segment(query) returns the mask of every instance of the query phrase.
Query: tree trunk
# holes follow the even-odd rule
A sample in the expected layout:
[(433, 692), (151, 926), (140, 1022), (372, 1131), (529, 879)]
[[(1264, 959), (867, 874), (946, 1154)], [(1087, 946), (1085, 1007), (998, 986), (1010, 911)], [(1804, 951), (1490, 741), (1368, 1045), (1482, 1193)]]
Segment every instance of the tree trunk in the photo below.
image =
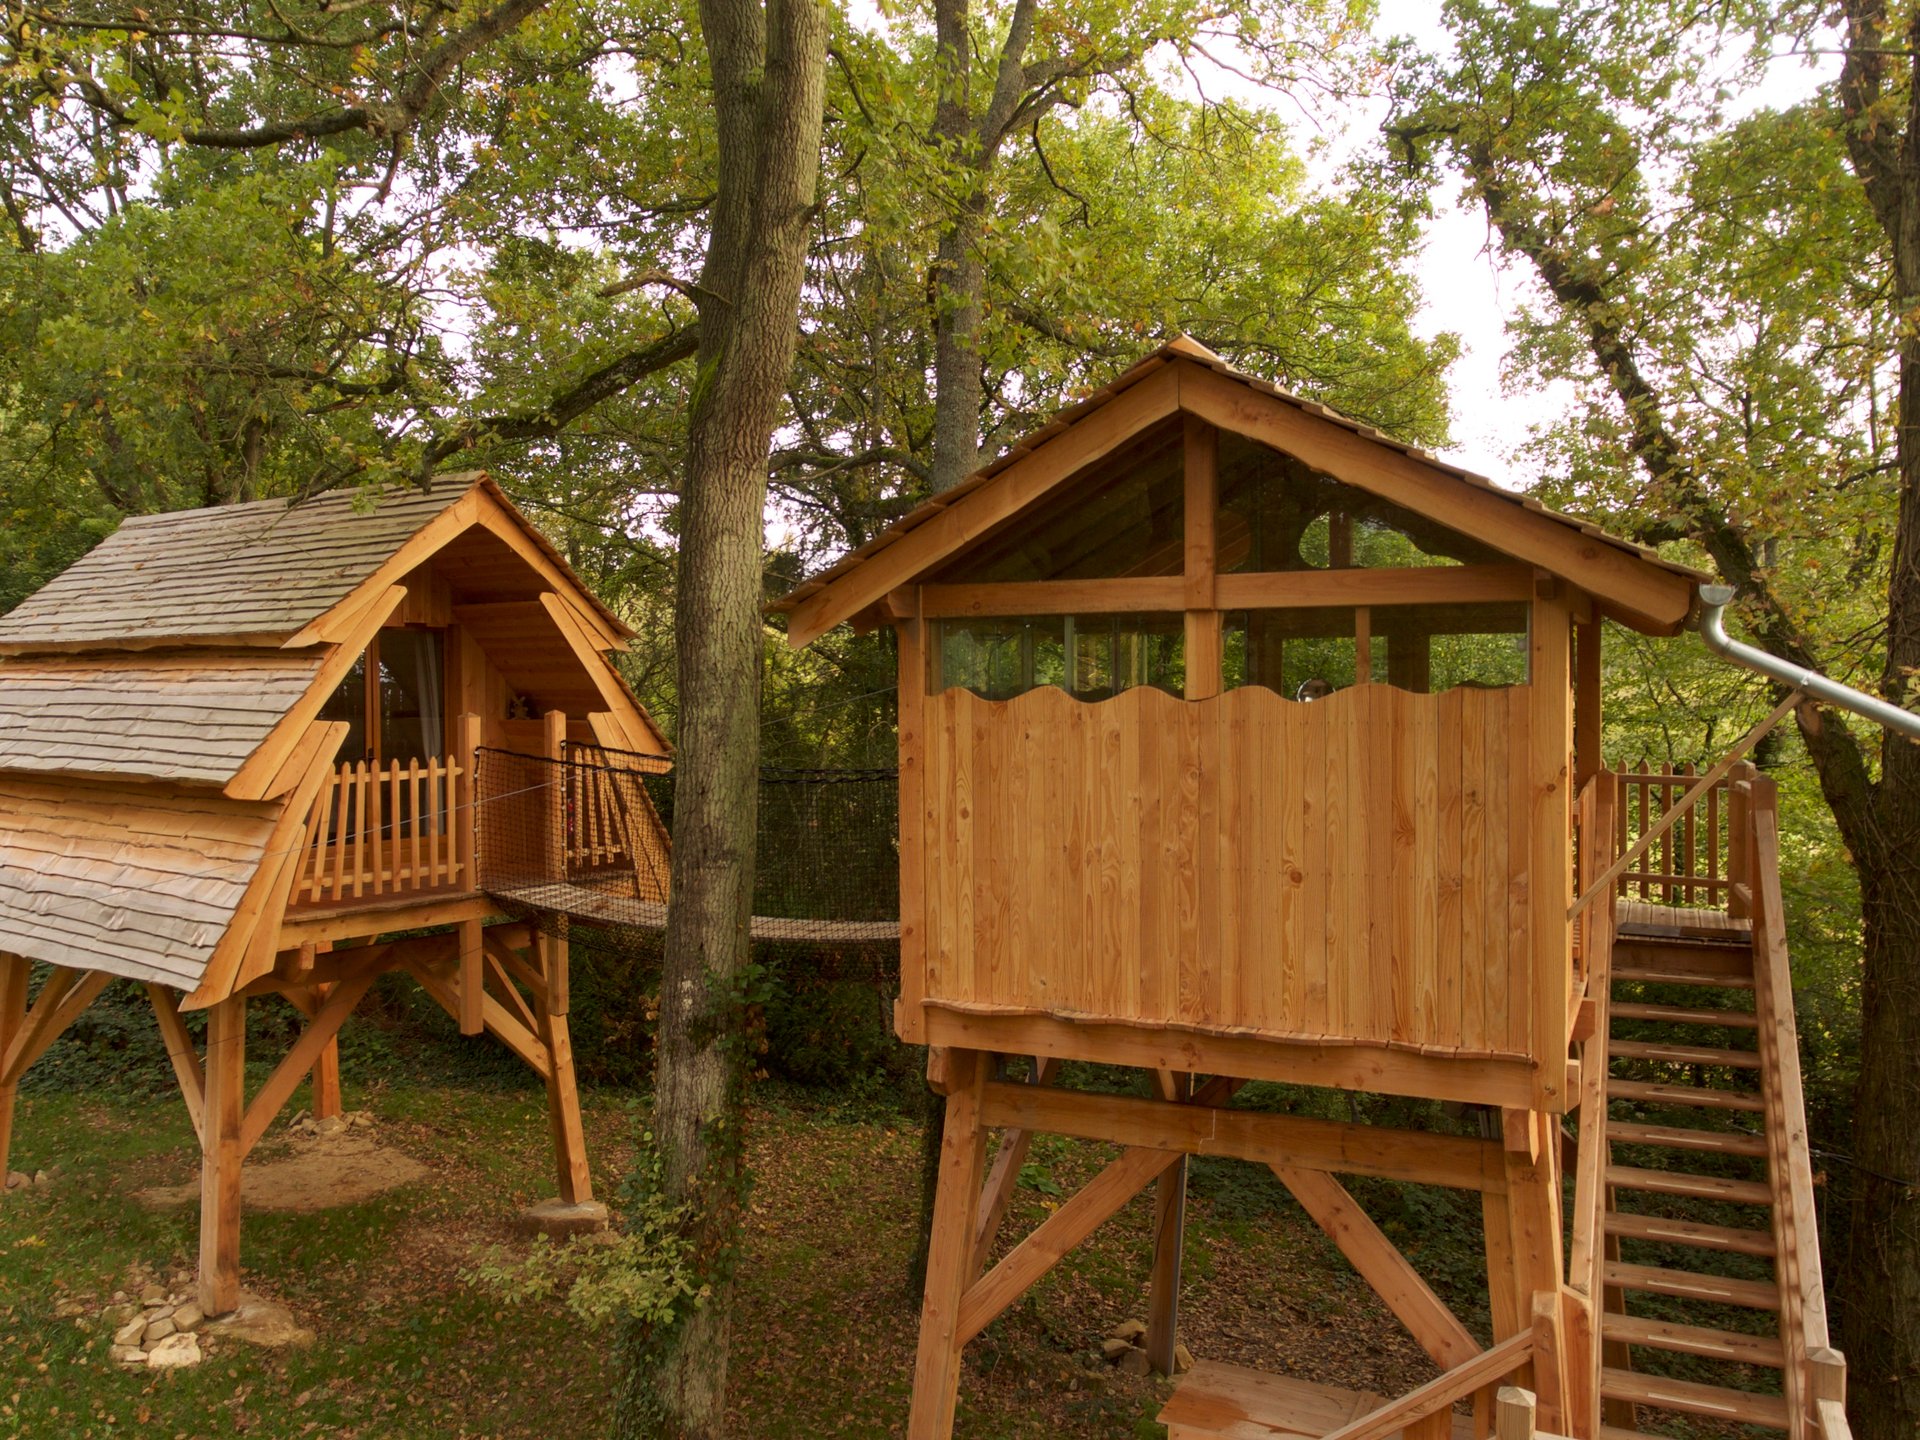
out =
[(794, 356), (800, 290), (818, 175), (828, 17), (812, 0), (702, 0), (701, 13), (712, 69), (721, 164), (699, 297), (701, 339), (687, 446), (675, 612), (680, 706), (672, 879), (664, 957), (654, 1127), (667, 1203), (689, 1207), (684, 1232), (705, 1300), (664, 1329), (633, 1323), (625, 1328), (613, 1433), (621, 1440), (706, 1440), (723, 1435), (730, 1303), (745, 1183), (743, 1092), (749, 1060), (750, 955), (763, 628), (760, 618), (767, 462)]

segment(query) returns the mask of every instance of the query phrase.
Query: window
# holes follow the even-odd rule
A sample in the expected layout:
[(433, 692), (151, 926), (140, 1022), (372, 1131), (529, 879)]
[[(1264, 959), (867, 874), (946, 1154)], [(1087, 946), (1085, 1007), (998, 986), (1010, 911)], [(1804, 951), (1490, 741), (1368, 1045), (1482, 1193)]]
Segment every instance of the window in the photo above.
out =
[(1184, 617), (1177, 613), (1140, 615), (1041, 616), (940, 621), (936, 628), (934, 691), (961, 687), (990, 700), (1006, 700), (1040, 686), (1056, 686), (1085, 701), (1099, 700), (1137, 686), (1153, 686), (1177, 695), (1184, 691)]
[(1223, 617), (1222, 688), (1260, 684), (1290, 699), (1305, 699), (1365, 681), (1422, 693), (1435, 693), (1462, 686), (1493, 688), (1530, 683), (1529, 606), (1523, 602), (1275, 609), (1230, 612)]
[(1396, 568), (1497, 562), (1507, 558), (1473, 539), (1316, 470), (1296, 458), (1231, 433), (1221, 433), (1219, 450), (1218, 567), (1221, 572), (1272, 572), (1353, 567)]
[[(423, 760), (445, 754), (444, 637), (439, 630), (394, 628), (381, 631), (322, 708), (322, 721), (345, 721), (351, 728), (338, 756), (341, 761), (374, 760), (393, 761)], [(369, 674), (378, 678), (370, 687)]]

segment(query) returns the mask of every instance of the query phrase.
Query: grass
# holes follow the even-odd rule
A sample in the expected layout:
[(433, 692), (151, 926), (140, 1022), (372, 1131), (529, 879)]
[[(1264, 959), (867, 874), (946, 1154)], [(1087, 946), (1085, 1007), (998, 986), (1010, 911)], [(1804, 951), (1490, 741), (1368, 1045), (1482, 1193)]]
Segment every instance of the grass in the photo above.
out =
[[(552, 1191), (540, 1090), (458, 1070), (437, 1082), (416, 1067), (369, 1088), (347, 1073), (348, 1103), (375, 1113), (378, 1139), (429, 1166), (430, 1178), (364, 1204), (305, 1215), (257, 1213), (245, 1219), (243, 1255), (248, 1288), (286, 1303), (320, 1338), (311, 1350), (270, 1352), (223, 1341), (198, 1370), (163, 1374), (115, 1370), (100, 1322), (53, 1318), (63, 1297), (101, 1305), (136, 1266), (190, 1266), (198, 1241), (195, 1211), (148, 1211), (131, 1198), (137, 1189), (192, 1181), (198, 1157), (179, 1101), (105, 1090), (22, 1096), (13, 1164), (57, 1170), (56, 1184), (0, 1204), (0, 1435), (55, 1437), (154, 1436), (541, 1437), (603, 1433), (610, 1385), (607, 1337), (582, 1333), (556, 1301), (506, 1309), (459, 1278), (491, 1245), (512, 1244), (507, 1219)], [(918, 1312), (903, 1283), (917, 1207), (918, 1131), (884, 1105), (763, 1086), (751, 1120), (756, 1182), (734, 1316), (729, 1398), (733, 1434), (758, 1440), (901, 1435), (907, 1415)], [(1377, 1300), (1298, 1211), (1258, 1208), (1216, 1172), (1190, 1204), (1182, 1335), (1197, 1354), (1396, 1394), (1434, 1373)], [(1151, 1207), (1142, 1197), (1109, 1223), (969, 1348), (956, 1435), (972, 1440), (1152, 1436), (1170, 1381), (1122, 1375), (1097, 1361), (1100, 1340), (1124, 1318), (1143, 1315)], [(1028, 1231), (1113, 1152), (1052, 1141), (1034, 1150), (1042, 1187), (1021, 1189), (1002, 1244)], [(631, 1153), (628, 1138), (640, 1101), (623, 1091), (587, 1093), (584, 1115), (599, 1189), (610, 1194)]]

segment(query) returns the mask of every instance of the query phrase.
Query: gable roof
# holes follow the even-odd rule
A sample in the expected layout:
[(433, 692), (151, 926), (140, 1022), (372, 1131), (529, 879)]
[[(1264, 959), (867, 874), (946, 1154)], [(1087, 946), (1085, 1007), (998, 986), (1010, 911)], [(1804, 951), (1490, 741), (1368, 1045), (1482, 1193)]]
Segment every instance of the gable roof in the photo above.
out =
[(130, 649), (192, 645), (279, 645), (290, 641), (365, 585), (414, 538), (476, 491), (489, 495), (585, 601), (610, 635), (623, 638), (632, 632), (587, 590), (543, 535), (522, 517), (488, 476), (475, 472), (440, 477), (427, 487), (387, 490), (367, 506), (361, 493), (336, 489), (304, 501), (278, 499), (126, 518), (112, 535), (0, 620), (0, 653)]
[(1650, 633), (1676, 633), (1691, 613), (1694, 587), (1709, 576), (1473, 473), (1232, 366), (1189, 336), (1158, 347), (1112, 382), (1021, 439), (956, 487), (932, 498), (770, 607), (790, 616), (790, 642), (798, 647), (864, 610), (899, 585), (912, 582), (1151, 426), (1183, 412), (1294, 455), (1333, 477), (1425, 514), (1464, 503), (1474, 510), (1476, 539), (1564, 577), (1586, 589), (1614, 619)]

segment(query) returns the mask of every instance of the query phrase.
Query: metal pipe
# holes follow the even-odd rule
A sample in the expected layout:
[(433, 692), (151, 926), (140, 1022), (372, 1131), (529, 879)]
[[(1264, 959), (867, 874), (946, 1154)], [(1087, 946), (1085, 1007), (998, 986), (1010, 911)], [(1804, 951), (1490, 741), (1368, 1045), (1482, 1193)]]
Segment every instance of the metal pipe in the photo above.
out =
[(1855, 713), (1912, 739), (1920, 740), (1920, 715), (1835, 681), (1822, 674), (1789, 663), (1755, 647), (1733, 640), (1724, 629), (1724, 610), (1736, 595), (1732, 586), (1701, 585), (1698, 592), (1703, 606), (1696, 626), (1707, 647), (1720, 656), (1770, 678), (1780, 684)]

